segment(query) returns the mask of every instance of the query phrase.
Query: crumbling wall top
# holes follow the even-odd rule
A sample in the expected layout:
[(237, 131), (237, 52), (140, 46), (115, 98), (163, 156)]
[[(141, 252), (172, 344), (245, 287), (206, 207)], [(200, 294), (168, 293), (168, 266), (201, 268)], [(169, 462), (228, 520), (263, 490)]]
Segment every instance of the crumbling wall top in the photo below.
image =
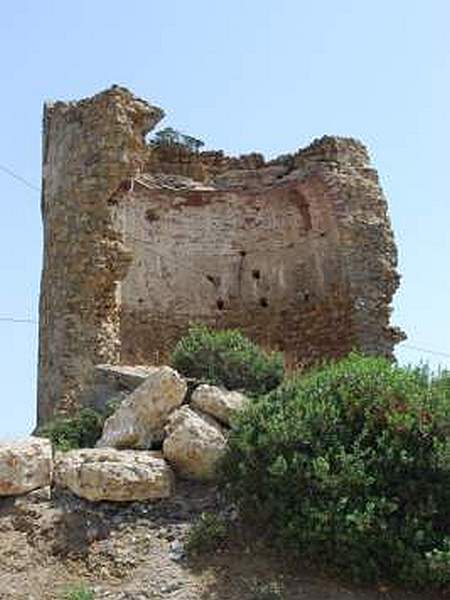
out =
[(126, 88), (118, 85), (114, 85), (109, 88), (93, 96), (76, 101), (58, 101), (54, 102), (48, 101), (44, 103), (44, 116), (47, 123), (56, 114), (71, 114), (72, 118), (75, 118), (77, 112), (80, 117), (83, 111), (102, 110), (106, 108), (105, 112), (99, 114), (98, 116), (107, 119), (112, 110), (122, 109), (124, 113), (124, 117), (130, 118), (133, 123), (141, 128), (143, 137), (156, 126), (156, 125), (165, 115), (163, 110), (136, 96)]

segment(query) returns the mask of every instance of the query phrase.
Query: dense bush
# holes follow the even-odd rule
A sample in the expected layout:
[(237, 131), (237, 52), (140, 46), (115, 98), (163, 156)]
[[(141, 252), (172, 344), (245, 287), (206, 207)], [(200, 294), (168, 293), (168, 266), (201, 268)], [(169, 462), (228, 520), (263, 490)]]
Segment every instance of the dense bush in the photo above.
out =
[(191, 555), (213, 551), (225, 540), (227, 533), (227, 525), (224, 519), (218, 515), (213, 513), (202, 513), (196, 522), (192, 526), (188, 532), (185, 544), (185, 548), (188, 554)]
[(222, 467), (222, 485), (228, 497), (238, 504), (244, 518), (256, 523), (284, 548), (296, 549), (305, 557), (314, 559), (348, 573), (358, 580), (395, 579), (416, 584), (450, 581), (450, 392), (448, 373), (431, 379), (425, 371), (400, 368), (381, 358), (367, 358), (354, 354), (347, 358), (286, 382), (276, 390), (253, 403), (237, 420)]
[(185, 376), (196, 378), (217, 385), (221, 385), (230, 390), (243, 390), (253, 394), (261, 394), (273, 389), (282, 381), (284, 371), (283, 360), (281, 353), (266, 353), (237, 330), (231, 330), (213, 331), (202, 325), (193, 325), (187, 335), (178, 342), (171, 356), (171, 365)]
[(102, 430), (105, 418), (105, 415), (89, 408), (83, 408), (76, 414), (72, 416), (62, 417), (57, 417), (39, 429), (38, 435), (49, 438), (55, 448), (65, 451), (77, 448), (93, 447), (102, 434)]

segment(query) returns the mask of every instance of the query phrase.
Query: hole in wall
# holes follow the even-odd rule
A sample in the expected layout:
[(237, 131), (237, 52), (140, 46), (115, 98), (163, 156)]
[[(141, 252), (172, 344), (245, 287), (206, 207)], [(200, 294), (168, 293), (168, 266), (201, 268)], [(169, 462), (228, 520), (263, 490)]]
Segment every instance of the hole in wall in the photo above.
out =
[(304, 295), (304, 301), (307, 302), (309, 301), (310, 297), (310, 296), (309, 292), (305, 292)]
[(245, 250), (242, 250), (239, 252), (240, 256), (245, 257), (247, 253)]
[(139, 304), (142, 304), (144, 302), (143, 298), (139, 298), (138, 301)]
[(260, 305), (265, 308), (269, 306), (268, 299), (266, 297), (262, 297), (261, 299), (260, 297)]
[(208, 274), (205, 276), (207, 280), (215, 286), (218, 287), (220, 284), (220, 278), (219, 276), (215, 276)]
[(252, 270), (252, 277), (257, 280), (259, 280), (261, 276), (260, 270), (259, 269), (256, 269)]
[(216, 302), (217, 307), (219, 310), (223, 310), (224, 308), (224, 300), (222, 298), (218, 298)]
[(159, 216), (153, 209), (147, 209), (145, 213), (145, 220), (146, 218), (147, 222), (152, 223), (158, 221), (160, 217)]

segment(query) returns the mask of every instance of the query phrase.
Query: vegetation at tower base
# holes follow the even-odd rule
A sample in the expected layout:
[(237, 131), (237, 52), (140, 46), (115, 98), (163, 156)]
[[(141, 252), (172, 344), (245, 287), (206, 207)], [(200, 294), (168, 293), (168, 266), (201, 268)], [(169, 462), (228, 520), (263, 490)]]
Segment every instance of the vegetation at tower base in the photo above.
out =
[(101, 436), (104, 422), (108, 414), (104, 414), (89, 408), (84, 408), (72, 416), (63, 416), (57, 417), (38, 430), (38, 436), (49, 438), (56, 449), (64, 451), (80, 448), (94, 447), (96, 442)]
[(327, 565), (358, 580), (399, 580), (409, 585), (450, 582), (450, 378), (448, 373), (430, 377), (423, 369), (403, 369), (382, 358), (370, 358), (352, 354), (341, 361), (327, 364), (304, 375), (294, 377), (269, 394), (254, 401), (236, 420), (226, 456), (221, 466), (221, 484), (226, 496), (239, 506), (242, 516), (248, 523), (255, 523), (284, 549), (295, 550), (305, 557)]
[(187, 335), (178, 342), (171, 356), (171, 365), (182, 374), (186, 376), (224, 387), (230, 390), (242, 390), (250, 394), (263, 394), (275, 388), (281, 383), (284, 374), (283, 355), (277, 352), (267, 353), (237, 330), (211, 330), (205, 325), (197, 324), (191, 326)]
[(214, 513), (204, 511), (190, 529), (188, 533), (186, 541), (184, 545), (186, 552), (190, 555), (194, 555), (198, 553), (210, 552), (216, 550), (225, 540), (227, 536), (227, 523), (223, 517)]

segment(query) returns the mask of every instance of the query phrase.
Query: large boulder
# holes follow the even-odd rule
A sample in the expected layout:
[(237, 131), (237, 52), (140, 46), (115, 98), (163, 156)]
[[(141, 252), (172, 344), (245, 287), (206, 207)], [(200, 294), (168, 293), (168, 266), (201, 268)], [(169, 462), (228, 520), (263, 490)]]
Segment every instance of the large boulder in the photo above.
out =
[(57, 455), (55, 463), (54, 482), (57, 487), (69, 489), (78, 496), (93, 501), (137, 501), (169, 497), (173, 490), (173, 474), (169, 466), (160, 453), (151, 451), (117, 450), (111, 448), (74, 450)]
[(196, 388), (192, 395), (190, 405), (195, 408), (214, 417), (222, 423), (229, 427), (232, 415), (236, 412), (243, 409), (248, 404), (249, 400), (246, 396), (236, 391), (229, 391), (212, 385), (202, 384)]
[(213, 418), (193, 410), (187, 406), (183, 406), (172, 414), (166, 427), (167, 436), (163, 444), (163, 452), (165, 457), (174, 467), (180, 476), (200, 480), (210, 480), (215, 478), (217, 462), (223, 454), (226, 444), (226, 439), (222, 428)]
[(186, 381), (174, 370), (167, 366), (163, 366), (154, 369), (141, 385), (125, 399), (113, 415), (106, 420), (101, 439), (97, 442), (98, 447), (149, 449), (156, 444), (161, 442), (164, 436), (164, 427), (171, 412), (182, 404), (186, 393), (187, 387)]
[(50, 441), (44, 438), (31, 437), (21, 440), (6, 442), (0, 442), (0, 496), (19, 495), (50, 485), (52, 477), (52, 450)]

